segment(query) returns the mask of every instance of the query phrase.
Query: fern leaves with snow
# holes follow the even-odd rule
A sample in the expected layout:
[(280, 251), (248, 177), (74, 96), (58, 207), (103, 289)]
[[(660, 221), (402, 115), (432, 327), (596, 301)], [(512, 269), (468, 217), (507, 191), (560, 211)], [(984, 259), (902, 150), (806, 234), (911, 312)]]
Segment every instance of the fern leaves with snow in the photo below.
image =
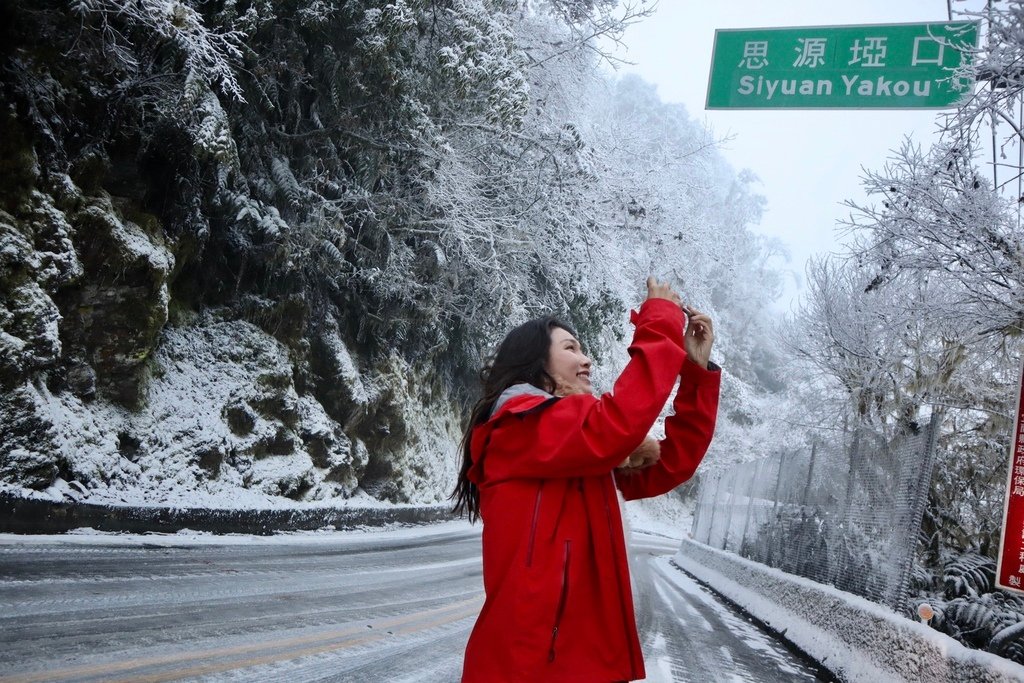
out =
[(291, 170), (287, 159), (279, 157), (275, 157), (271, 162), (270, 173), (278, 189), (285, 198), (292, 208), (297, 208), (301, 204), (303, 192), (297, 180)]
[(964, 596), (976, 596), (993, 592), (995, 583), (995, 562), (990, 558), (973, 552), (969, 552), (957, 557), (945, 565), (943, 581), (946, 598), (950, 600)]

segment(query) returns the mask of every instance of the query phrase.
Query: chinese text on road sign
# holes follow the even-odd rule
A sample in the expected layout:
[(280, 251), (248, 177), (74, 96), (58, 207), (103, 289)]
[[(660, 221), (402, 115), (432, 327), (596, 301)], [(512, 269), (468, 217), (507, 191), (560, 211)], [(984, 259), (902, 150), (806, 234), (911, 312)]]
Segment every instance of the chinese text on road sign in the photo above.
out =
[(997, 570), (997, 587), (1024, 592), (1024, 529), (1024, 359), (1022, 359), (1018, 385), (1017, 407), (1011, 423), (1009, 469), (1005, 494), (1004, 513)]
[(978, 22), (945, 22), (941, 23), (764, 29), (721, 29), (716, 31), (707, 102), (708, 109), (827, 108), (941, 108), (954, 106), (971, 92), (972, 83), (968, 70), (978, 39)]

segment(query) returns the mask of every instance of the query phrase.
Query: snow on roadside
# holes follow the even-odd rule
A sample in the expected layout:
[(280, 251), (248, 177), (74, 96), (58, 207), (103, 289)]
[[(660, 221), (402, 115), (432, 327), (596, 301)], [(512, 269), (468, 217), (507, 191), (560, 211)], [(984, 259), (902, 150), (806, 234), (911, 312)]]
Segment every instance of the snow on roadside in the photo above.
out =
[(75, 486), (76, 482), (70, 484), (59, 477), (50, 487), (41, 491), (0, 482), (0, 493), (17, 497), (56, 502), (77, 502), (102, 505), (127, 505), (139, 507), (186, 509), (261, 510), (339, 508), (388, 508), (419, 507), (423, 505), (411, 503), (407, 504), (382, 501), (357, 488), (350, 497), (308, 501), (297, 501), (244, 488), (227, 489), (216, 492), (188, 490), (167, 490), (158, 498), (150, 492), (136, 489), (103, 489), (101, 496)]
[(864, 598), (695, 542), (686, 540), (672, 561), (780, 633), (809, 655), (849, 681), (905, 680), (1001, 682), (1024, 681), (1024, 667), (992, 654), (969, 649), (948, 636)]
[(228, 534), (216, 534), (185, 529), (175, 534), (159, 533), (136, 534), (130, 533), (106, 532), (85, 528), (64, 534), (50, 535), (0, 534), (0, 546), (39, 545), (73, 545), (108, 546), (141, 545), (174, 548), (200, 545), (215, 546), (259, 545), (343, 545), (384, 540), (428, 539), (432, 537), (472, 532), (479, 533), (480, 525), (470, 525), (465, 519), (426, 525), (374, 527), (342, 531), (327, 530), (283, 532), (272, 535)]
[(624, 516), (631, 530), (678, 540), (686, 539), (692, 527), (693, 515), (692, 503), (683, 502), (674, 492), (659, 497), (626, 502), (623, 508)]
[[(0, 492), (23, 498), (146, 507), (257, 509), (352, 506), (387, 507), (392, 500), (418, 504), (443, 503), (458, 472), (459, 417), (453, 406), (430, 393), (429, 376), (394, 356), (376, 368), (376, 404), (367, 404), (367, 383), (356, 376), (353, 358), (340, 350), (342, 375), (337, 380), (357, 383), (353, 390), (370, 426), (347, 427), (334, 420), (312, 395), (298, 393), (290, 349), (254, 325), (243, 321), (222, 319), (212, 310), (183, 325), (164, 328), (160, 344), (152, 356), (144, 409), (129, 410), (101, 397), (85, 401), (69, 391), (54, 392), (44, 384), (27, 386), (22, 392), (26, 411), (49, 426), (46, 463), (54, 470), (36, 486), (24, 476), (5, 476)], [(369, 430), (378, 436), (394, 432), (395, 437), (367, 443)], [(16, 452), (25, 467), (34, 466), (29, 453)]]

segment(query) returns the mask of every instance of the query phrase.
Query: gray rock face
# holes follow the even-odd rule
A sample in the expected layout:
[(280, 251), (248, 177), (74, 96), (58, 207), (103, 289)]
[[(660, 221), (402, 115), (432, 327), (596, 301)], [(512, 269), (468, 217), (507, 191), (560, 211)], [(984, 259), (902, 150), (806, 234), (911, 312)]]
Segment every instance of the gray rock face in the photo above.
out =
[[(0, 406), (0, 483), (41, 491), (63, 479), (99, 500), (134, 496), (153, 501), (169, 496), (209, 495), (215, 499), (234, 489), (267, 499), (318, 500), (349, 497), (361, 490), (390, 501), (437, 501), (454, 475), (455, 418), (450, 407), (416, 386), (429, 386), (429, 373), (417, 372), (395, 354), (362, 371), (333, 317), (325, 318), (311, 346), (298, 329), (282, 335), (287, 345), (253, 323), (232, 318), (259, 310), (278, 310), (277, 303), (220, 308), (202, 314), (186, 313), (169, 325), (175, 257), (155, 218), (132, 212), (103, 193), (89, 199), (65, 176), (60, 199), (33, 189), (12, 213), (0, 210), (0, 385), (5, 390)], [(434, 436), (430, 452), (442, 466), (424, 465), (419, 429)]]
[(4, 399), (0, 406), (0, 444), (4, 444), (0, 456), (0, 481), (14, 482), (31, 489), (42, 489), (52, 485), (59, 473), (60, 458), (55, 457), (54, 429), (45, 412), (37, 401), (38, 394), (31, 385), (26, 385), (4, 393)]
[(53, 299), (58, 289), (80, 279), (83, 269), (69, 238), (71, 228), (60, 211), (54, 207), (47, 196), (38, 192), (31, 192), (18, 207), (16, 215), (0, 210), (0, 382), (6, 388), (11, 388), (40, 370), (54, 366), (61, 356), (62, 348), (59, 332), (61, 314)]
[[(436, 442), (427, 457), (445, 449), (457, 437), (447, 428), (455, 422), (450, 414), (441, 428), (412, 397), (399, 393), (408, 387), (408, 378), (382, 375), (376, 384), (386, 388), (386, 411), (372, 411), (353, 433), (377, 430), (373, 458), (363, 440), (351, 437), (312, 396), (298, 394), (293, 379), (292, 351), (253, 324), (206, 314), (187, 325), (163, 328), (152, 354), (141, 408), (128, 408), (105, 396), (84, 399), (69, 389), (54, 393), (45, 387), (26, 385), (11, 393), (2, 405), (4, 457), (0, 471), (4, 482), (44, 490), (59, 477), (82, 484), (96, 500), (118, 499), (160, 501), (200, 497), (219, 501), (236, 494), (240, 503), (258, 504), (278, 497), (307, 502), (351, 497), (359, 490), (393, 501), (436, 501), (455, 465), (451, 458), (437, 457), (436, 467), (425, 466), (423, 453), (400, 440), (390, 440), (397, 413), (425, 415), (423, 428), (436, 430)], [(414, 431), (402, 423), (401, 432)]]
[[(83, 208), (69, 214), (56, 209), (49, 195), (33, 192), (30, 207), (20, 218), (0, 212), (0, 287), (5, 294), (0, 314), (0, 364), (5, 394), (2, 404), (0, 481), (40, 491), (62, 478), (79, 483), (102, 500), (130, 492), (148, 499), (200, 491), (216, 497), (233, 488), (296, 501), (351, 497), (359, 488), (390, 501), (437, 500), (455, 466), (450, 457), (442, 467), (424, 467), (412, 418), (423, 416), (423, 428), (434, 431), (434, 453), (449, 453), (457, 436), (450, 407), (434, 402), (446, 421), (439, 429), (417, 388), (413, 370), (398, 356), (389, 357), (364, 375), (332, 319), (320, 330), (317, 345), (285, 345), (255, 324), (235, 319), (232, 307), (183, 316), (177, 325), (169, 325), (170, 277), (176, 260), (168, 247), (122, 215), (109, 199), (75, 202)], [(311, 389), (308, 373), (313, 365), (323, 374), (317, 395), (297, 391), (296, 376)], [(56, 251), (40, 251), (37, 242)]]
[(156, 236), (148, 234), (137, 224), (127, 219), (105, 197), (90, 202), (73, 216), (77, 238), (74, 243), (84, 265), (83, 286), (65, 291), (60, 298), (64, 322), (62, 328), (72, 350), (77, 351), (95, 372), (100, 393), (118, 403), (128, 406), (138, 406), (143, 399), (144, 363), (154, 347), (154, 343), (168, 316), (168, 277), (174, 265), (174, 258), (166, 247), (160, 244), (158, 223), (153, 219), (148, 222)]

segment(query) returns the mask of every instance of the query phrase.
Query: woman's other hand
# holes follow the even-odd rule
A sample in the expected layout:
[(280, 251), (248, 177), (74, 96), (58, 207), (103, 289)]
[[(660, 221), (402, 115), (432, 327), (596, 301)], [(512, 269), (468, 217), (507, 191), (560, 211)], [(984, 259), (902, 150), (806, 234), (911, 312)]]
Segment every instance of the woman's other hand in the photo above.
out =
[(634, 472), (638, 470), (644, 469), (656, 463), (660, 458), (660, 446), (659, 442), (650, 437), (646, 437), (642, 443), (637, 447), (631, 455), (618, 466), (620, 470), (628, 472)]
[(690, 360), (707, 369), (714, 338), (713, 323), (709, 316), (697, 310), (683, 307), (688, 315), (688, 324), (685, 332), (684, 347)]
[(652, 276), (648, 276), (647, 285), (648, 292), (647, 299), (666, 299), (682, 307), (682, 301), (680, 297), (671, 287), (667, 282), (660, 282)]

